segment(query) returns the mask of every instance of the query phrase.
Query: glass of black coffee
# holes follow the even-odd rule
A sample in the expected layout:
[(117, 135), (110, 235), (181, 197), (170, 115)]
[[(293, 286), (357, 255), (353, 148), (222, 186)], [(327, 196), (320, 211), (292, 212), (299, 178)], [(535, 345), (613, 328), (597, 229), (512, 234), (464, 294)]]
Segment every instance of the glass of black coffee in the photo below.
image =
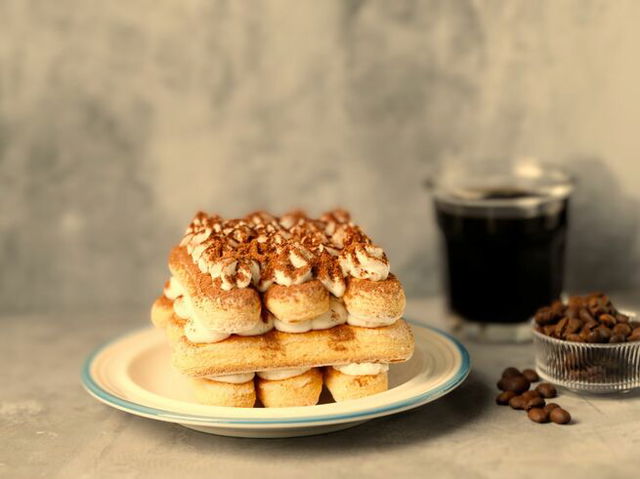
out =
[(465, 335), (480, 339), (512, 341), (526, 340), (530, 337), (527, 322), (538, 308), (559, 298), (562, 292), (565, 247), (566, 243), (569, 199), (573, 186), (571, 178), (559, 169), (531, 159), (520, 159), (511, 161), (490, 161), (474, 164), (456, 162), (446, 165), (432, 180), (436, 218), (442, 234), (446, 260), (445, 277), (449, 310), (458, 328), (464, 330)]

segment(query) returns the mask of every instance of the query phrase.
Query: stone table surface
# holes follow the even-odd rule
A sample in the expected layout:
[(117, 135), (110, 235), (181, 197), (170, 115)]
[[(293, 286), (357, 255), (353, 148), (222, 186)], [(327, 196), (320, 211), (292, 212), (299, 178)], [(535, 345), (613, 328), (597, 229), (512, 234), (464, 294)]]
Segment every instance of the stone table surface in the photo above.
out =
[[(465, 342), (472, 356), (473, 370), (463, 385), (445, 397), (417, 409), (397, 415), (371, 421), (351, 429), (320, 436), (285, 439), (244, 439), (207, 435), (176, 425), (129, 415), (99, 403), (82, 390), (79, 371), (84, 358), (102, 342), (146, 323), (147, 313), (5, 316), (1, 317), (0, 353), (3, 361), (0, 401), (0, 478), (68, 478), (217, 477), (306, 477), (446, 477), (465, 478), (504, 477), (561, 477), (565, 479), (591, 477), (637, 477), (640, 464), (640, 393), (613, 397), (581, 396), (563, 390), (557, 401), (571, 411), (576, 421), (570, 426), (532, 424), (523, 413), (494, 405), (496, 378), (505, 366), (527, 367), (533, 363), (532, 345), (490, 345)], [(442, 305), (438, 298), (409, 301), (407, 316), (442, 326)]]

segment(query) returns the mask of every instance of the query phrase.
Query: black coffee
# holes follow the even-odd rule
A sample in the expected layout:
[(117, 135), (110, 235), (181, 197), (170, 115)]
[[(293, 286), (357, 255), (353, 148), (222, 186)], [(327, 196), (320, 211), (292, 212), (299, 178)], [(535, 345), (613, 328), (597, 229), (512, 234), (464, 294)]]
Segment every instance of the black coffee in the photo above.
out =
[(527, 191), (501, 189), (481, 192), (473, 192), (474, 207), (458, 207), (449, 202), (436, 201), (436, 211), (438, 223), (444, 235), (447, 261), (447, 281), (450, 309), (459, 316), (471, 321), (508, 323), (525, 321), (532, 316), (539, 307), (549, 304), (560, 296), (562, 288), (568, 200), (554, 200), (555, 208), (542, 208), (526, 215), (515, 212), (511, 215), (503, 213), (498, 214), (487, 200), (502, 199), (524, 199), (539, 200), (543, 204), (544, 198)]

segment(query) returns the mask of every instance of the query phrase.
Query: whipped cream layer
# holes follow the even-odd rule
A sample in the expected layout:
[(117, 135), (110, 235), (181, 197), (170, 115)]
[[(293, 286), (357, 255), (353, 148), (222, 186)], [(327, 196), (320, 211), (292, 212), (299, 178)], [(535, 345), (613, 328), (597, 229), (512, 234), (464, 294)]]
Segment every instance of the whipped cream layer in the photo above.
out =
[[(256, 375), (261, 379), (274, 381), (287, 379), (302, 375), (312, 368), (292, 368), (268, 370), (247, 373), (212, 376), (205, 376), (204, 379), (234, 384), (242, 384), (252, 380)], [(350, 363), (352, 364), (331, 366), (342, 373), (352, 376), (358, 376), (375, 375), (389, 371), (389, 365), (385, 363)]]
[(180, 243), (185, 248), (202, 273), (209, 274), (214, 281), (219, 281), (221, 289), (228, 291), (235, 288), (254, 287), (263, 293), (272, 285), (295, 286), (317, 278), (335, 297), (341, 297), (345, 292), (347, 276), (374, 281), (384, 281), (389, 275), (389, 262), (382, 248), (374, 245), (369, 237), (357, 226), (351, 222), (349, 214), (342, 210), (334, 210), (323, 215), (318, 219), (313, 219), (298, 211), (286, 214), (279, 218), (264, 212), (257, 212), (240, 219), (224, 219), (216, 215), (210, 216), (202, 212), (197, 213), (187, 228)]
[(395, 317), (371, 318), (367, 318), (349, 314), (346, 323), (352, 326), (355, 326), (369, 328), (377, 328), (391, 325), (401, 318), (401, 316)]
[(335, 298), (331, 298), (330, 305), (330, 309), (325, 313), (317, 317), (310, 320), (292, 323), (283, 321), (273, 318), (275, 328), (280, 331), (290, 333), (304, 333), (313, 330), (323, 330), (331, 328), (347, 322), (348, 314), (343, 302)]
[(205, 376), (204, 379), (205, 379), (232, 384), (243, 384), (247, 382), (252, 381), (255, 376), (255, 373), (251, 372), (250, 373), (232, 374), (227, 375), (211, 376)]
[(333, 368), (344, 374), (354, 376), (372, 375), (376, 375), (385, 372), (389, 371), (389, 365), (385, 363), (353, 363), (345, 365), (339, 365), (333, 366)]
[(280, 380), (287, 379), (301, 375), (305, 373), (312, 368), (289, 368), (287, 369), (270, 370), (260, 371), (256, 372), (257, 376), (262, 379), (269, 380)]
[(375, 328), (386, 326), (394, 323), (400, 318), (384, 318), (380, 319), (362, 318), (349, 314), (343, 302), (339, 299), (332, 296), (330, 302), (330, 309), (325, 313), (310, 320), (292, 323), (279, 320), (269, 311), (264, 310), (262, 320), (254, 327), (248, 330), (227, 332), (214, 330), (204, 326), (191, 302), (191, 300), (184, 287), (172, 276), (164, 290), (165, 297), (173, 300), (173, 309), (177, 316), (187, 321), (184, 328), (184, 334), (191, 343), (214, 343), (222, 341), (234, 334), (241, 336), (256, 336), (264, 334), (274, 329), (288, 333), (304, 333), (314, 330), (326, 330), (342, 324), (347, 324), (360, 327)]

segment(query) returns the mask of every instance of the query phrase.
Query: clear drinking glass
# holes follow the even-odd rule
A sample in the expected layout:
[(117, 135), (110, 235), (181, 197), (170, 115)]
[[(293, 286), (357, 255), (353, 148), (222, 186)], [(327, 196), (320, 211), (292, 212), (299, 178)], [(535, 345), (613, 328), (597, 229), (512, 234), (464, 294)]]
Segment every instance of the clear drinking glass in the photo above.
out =
[(559, 298), (562, 292), (569, 198), (573, 189), (573, 180), (557, 167), (528, 158), (521, 159), (485, 161), (480, 163), (448, 162), (430, 180), (437, 220), (442, 234), (446, 259), (445, 275), (449, 310), (457, 328), (468, 337), (493, 341), (530, 341), (530, 328), (527, 322), (538, 308)]

